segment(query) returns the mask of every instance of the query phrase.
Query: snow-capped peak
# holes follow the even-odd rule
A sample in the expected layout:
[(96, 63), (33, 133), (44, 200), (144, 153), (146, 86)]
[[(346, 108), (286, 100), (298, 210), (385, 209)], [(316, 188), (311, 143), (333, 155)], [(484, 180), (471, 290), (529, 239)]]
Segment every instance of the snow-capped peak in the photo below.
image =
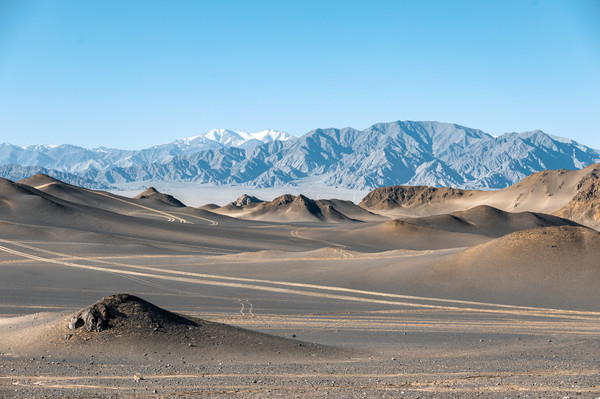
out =
[(289, 139), (293, 136), (285, 132), (282, 132), (271, 129), (260, 131), (255, 133), (251, 133), (226, 129), (213, 129), (202, 136), (198, 136), (217, 142), (222, 145), (228, 147), (244, 147), (266, 143), (276, 140), (284, 141)]

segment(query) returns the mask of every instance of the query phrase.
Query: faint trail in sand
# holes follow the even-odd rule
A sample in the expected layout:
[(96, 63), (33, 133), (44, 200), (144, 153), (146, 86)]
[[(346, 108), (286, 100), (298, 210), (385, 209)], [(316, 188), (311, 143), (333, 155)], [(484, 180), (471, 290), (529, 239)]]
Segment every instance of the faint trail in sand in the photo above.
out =
[(241, 305), (240, 311), (239, 311), (242, 317), (243, 317), (247, 316), (244, 314), (245, 304), (243, 301), (239, 300), (236, 301)]
[[(248, 318), (252, 318), (255, 316), (253, 312), (253, 304), (247, 300), (238, 299), (237, 301), (241, 306), (240, 313), (242, 317)], [(245, 306), (248, 305), (248, 307)]]
[[(513, 314), (543, 317), (572, 318), (599, 317), (600, 313), (529, 307), (451, 300), (435, 298), (414, 297), (368, 291), (356, 290), (336, 287), (294, 283), (210, 275), (161, 269), (130, 265), (125, 267), (161, 273), (157, 274), (86, 265), (49, 258), (45, 258), (15, 250), (4, 246), (0, 246), (0, 251), (43, 262), (71, 267), (115, 274), (142, 277), (197, 284), (246, 289), (329, 299), (347, 301), (371, 303), (375, 304), (465, 312)], [(460, 304), (467, 304), (491, 307), (496, 309), (490, 309), (450, 306), (427, 304), (385, 299), (368, 298), (363, 296), (354, 296), (328, 293), (323, 291), (339, 291), (370, 296), (424, 300)], [(273, 286), (271, 285), (292, 286), (297, 287), (295, 289)], [(321, 290), (321, 292), (306, 290), (306, 287)], [(186, 275), (186, 277), (174, 276), (166, 274)], [(267, 285), (248, 284), (260, 282)], [(12, 243), (7, 240), (0, 240), (5, 243)], [(305, 290), (296, 289), (301, 287)]]
[[(194, 224), (184, 219), (173, 215), (169, 213), (139, 204), (121, 199), (114, 196), (110, 194), (92, 190), (84, 189), (86, 191), (93, 194), (106, 197), (111, 199), (125, 203), (129, 205), (144, 209), (151, 212), (162, 216), (166, 218), (168, 222), (176, 222), (187, 224)], [(51, 185), (59, 184), (56, 182), (53, 182), (33, 187), (38, 190)]]
[(295, 229), (291, 231), (290, 232), (291, 236), (296, 238), (315, 242), (324, 243), (330, 245), (334, 247), (343, 248), (347, 248), (347, 245), (342, 244), (328, 241), (320, 239), (316, 239), (309, 237), (300, 234), (300, 229)]
[(247, 316), (251, 318), (252, 318), (255, 316), (253, 312), (253, 304), (248, 300), (243, 300), (243, 302), (247, 304), (249, 306), (247, 310)]
[(209, 222), (210, 224), (210, 226), (216, 226), (219, 224), (218, 221), (202, 217), (196, 215), (192, 215), (186, 214), (182, 212), (172, 212), (172, 213), (186, 216)]
[(134, 206), (147, 210), (166, 217), (169, 222), (175, 222), (175, 221), (186, 224), (194, 224), (188, 221), (187, 220), (163, 211), (157, 210), (156, 209), (139, 204), (131, 202), (121, 199), (109, 194), (95, 191), (88, 190), (89, 192), (115, 200)]
[[(331, 376), (340, 378), (344, 376), (366, 378), (383, 378), (416, 377), (426, 375), (434, 377), (442, 377), (446, 381), (502, 378), (513, 376), (549, 376), (562, 375), (566, 376), (573, 375), (597, 375), (598, 369), (539, 369), (528, 371), (518, 371), (462, 372), (432, 372), (368, 373), (360, 373), (350, 372), (346, 373), (334, 372), (327, 372), (271, 373), (258, 372), (246, 373), (211, 373), (151, 374), (144, 375), (149, 379), (160, 379), (179, 378), (183, 379), (204, 377), (225, 378), (242, 376), (243, 377), (274, 377), (278, 378), (293, 377), (302, 378)], [(73, 381), (95, 379), (99, 380), (122, 379), (132, 379), (132, 375), (94, 375), (60, 376), (42, 375), (0, 376), (0, 379), (18, 378), (42, 381)], [(600, 391), (600, 386), (595, 388)]]

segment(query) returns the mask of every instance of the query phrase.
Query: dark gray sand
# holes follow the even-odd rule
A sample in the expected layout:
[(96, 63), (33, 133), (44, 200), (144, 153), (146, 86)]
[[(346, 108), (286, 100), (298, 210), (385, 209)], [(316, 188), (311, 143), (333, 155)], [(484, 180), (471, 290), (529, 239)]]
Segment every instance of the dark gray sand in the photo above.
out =
[[(203, 210), (174, 206), (159, 200), (126, 198), (76, 188), (40, 178), (29, 181), (36, 189), (3, 182), (0, 196), (0, 397), (478, 397), (600, 397), (600, 240), (596, 231), (542, 216), (540, 228), (530, 229), (531, 214), (494, 214), (493, 224), (474, 211), (467, 215), (477, 228), (443, 217), (393, 223), (386, 221), (315, 223), (240, 220)], [(120, 307), (101, 329), (68, 328), (72, 316), (104, 297), (127, 292), (155, 305)]]

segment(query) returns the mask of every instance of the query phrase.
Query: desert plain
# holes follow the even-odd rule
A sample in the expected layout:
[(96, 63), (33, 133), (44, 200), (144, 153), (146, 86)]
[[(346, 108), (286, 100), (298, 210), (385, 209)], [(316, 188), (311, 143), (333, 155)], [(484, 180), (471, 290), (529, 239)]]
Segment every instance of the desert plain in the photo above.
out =
[(375, 189), (360, 204), (336, 199), (316, 200), (300, 195), (285, 195), (265, 202), (247, 194), (225, 206), (209, 204), (194, 208), (151, 188), (133, 198), (73, 186), (40, 174), (18, 182), (0, 180), (0, 397), (483, 397), (600, 397), (600, 189), (600, 164), (579, 171), (542, 171), (509, 188), (493, 191), (401, 186)]

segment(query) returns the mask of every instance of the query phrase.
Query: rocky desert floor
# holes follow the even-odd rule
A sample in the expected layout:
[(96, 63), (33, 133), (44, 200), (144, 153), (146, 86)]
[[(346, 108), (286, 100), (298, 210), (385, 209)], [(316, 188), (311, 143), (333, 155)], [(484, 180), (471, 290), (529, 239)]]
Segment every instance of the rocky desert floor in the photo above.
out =
[[(238, 219), (196, 208), (174, 208), (162, 203), (133, 199), (42, 181), (29, 184), (3, 183), (0, 228), (0, 397), (8, 397), (390, 397), (549, 397), (600, 398), (599, 240), (597, 231), (552, 217), (497, 213), (483, 208), (459, 217), (470, 222), (468, 230), (454, 216), (414, 221), (284, 222)], [(72, 320), (96, 313), (93, 326)]]

